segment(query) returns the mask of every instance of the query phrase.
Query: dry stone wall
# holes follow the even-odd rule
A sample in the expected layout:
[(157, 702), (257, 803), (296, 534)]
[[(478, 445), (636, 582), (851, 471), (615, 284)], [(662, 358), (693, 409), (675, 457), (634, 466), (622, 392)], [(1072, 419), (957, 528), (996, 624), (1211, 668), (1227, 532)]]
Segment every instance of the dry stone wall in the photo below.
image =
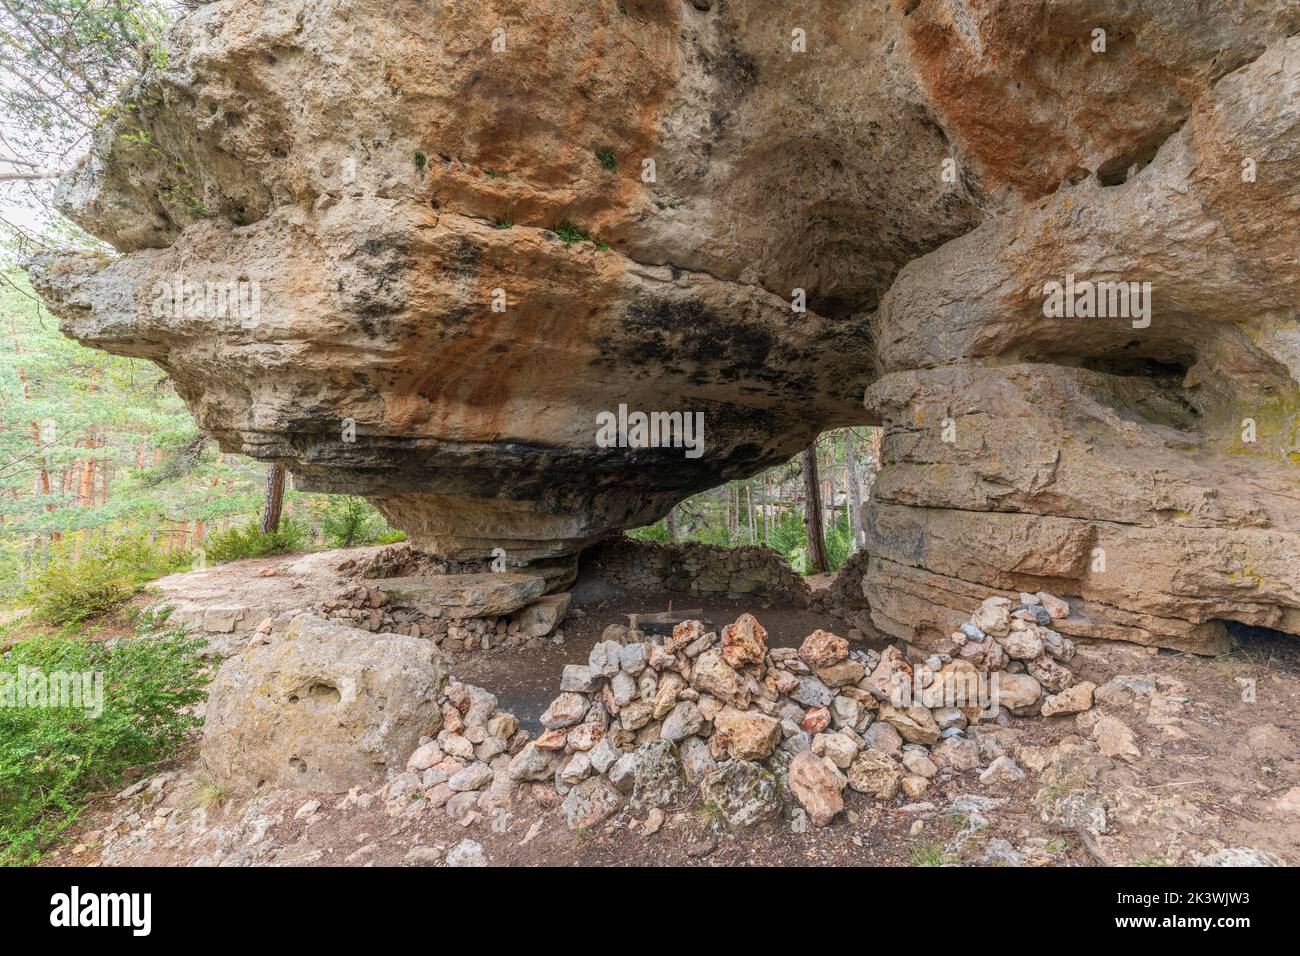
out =
[(588, 551), (582, 558), (583, 565), (609, 583), (633, 592), (665, 592), (734, 599), (756, 599), (806, 606), (810, 593), (808, 586), (777, 552), (763, 547), (722, 548), (695, 542), (664, 544), (617, 536)]

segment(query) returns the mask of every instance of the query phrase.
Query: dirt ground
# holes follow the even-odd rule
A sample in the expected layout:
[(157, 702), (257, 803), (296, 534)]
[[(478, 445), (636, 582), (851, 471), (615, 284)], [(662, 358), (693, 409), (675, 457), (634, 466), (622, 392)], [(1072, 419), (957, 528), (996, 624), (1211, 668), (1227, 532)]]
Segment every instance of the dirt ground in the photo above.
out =
[[(435, 863), (462, 840), (476, 841), (490, 865), (1152, 865), (1187, 864), (1223, 848), (1245, 847), (1285, 863), (1300, 863), (1300, 791), (1287, 792), (1300, 784), (1300, 640), (1275, 636), (1247, 641), (1225, 657), (1203, 658), (1118, 644), (1082, 645), (1071, 666), (1077, 678), (1102, 684), (1119, 674), (1151, 679), (1155, 694), (1105, 711), (1131, 727), (1141, 755), (1122, 760), (1097, 755), (1044, 776), (1033, 768), (1033, 756), (1087, 735), (1077, 717), (1012, 718), (1009, 727), (987, 730), (988, 758), (1005, 751), (1027, 766), (1024, 779), (1013, 783), (981, 783), (978, 769), (938, 779), (920, 799), (879, 802), (846, 789), (846, 812), (825, 829), (795, 833), (787, 822), (731, 834), (694, 797), (669, 810), (663, 827), (651, 837), (643, 832), (644, 819), (625, 808), (591, 832), (570, 832), (554, 795), (538, 785), (504, 813), (461, 826), (436, 809), (394, 808), (371, 796), (286, 791), (253, 799), (214, 791), (196, 760), (181, 761), (131, 797), (106, 796), (94, 804), (75, 828), (74, 843), (49, 856), (45, 865), (387, 865)], [(455, 675), (497, 693), (500, 705), (531, 725), (554, 695), (564, 664), (582, 660), (608, 624), (626, 623), (626, 613), (666, 609), (669, 596), (631, 597), (603, 587), (579, 585), (562, 646), (462, 654), (452, 661)], [(774, 645), (795, 646), (812, 629), (836, 624), (803, 609), (704, 601), (705, 617), (724, 623), (746, 609), (758, 615)], [(1106, 831), (1094, 839), (1062, 825), (1048, 810), (1063, 792), (1095, 797), (1107, 810)]]

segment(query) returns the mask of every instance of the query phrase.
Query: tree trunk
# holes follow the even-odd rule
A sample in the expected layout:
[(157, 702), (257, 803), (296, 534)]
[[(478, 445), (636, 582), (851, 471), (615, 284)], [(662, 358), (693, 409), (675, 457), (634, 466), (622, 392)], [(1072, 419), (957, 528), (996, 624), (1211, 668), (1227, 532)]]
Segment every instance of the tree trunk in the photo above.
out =
[(825, 513), (823, 520), (823, 529), (834, 528), (836, 521), (834, 486), (832, 481), (828, 479), (822, 482), (822, 500)]
[(816, 443), (802, 451), (802, 463), (805, 491), (805, 524), (808, 542), (809, 569), (820, 573), (828, 572), (828, 562), (826, 554), (822, 523), (822, 509), (817, 471)]
[(727, 489), (728, 497), (728, 546), (734, 546), (736, 542), (739, 519), (739, 496), (737, 488), (733, 486)]
[(851, 428), (845, 428), (844, 438), (850, 518), (855, 551), (860, 550), (865, 543), (861, 521), (862, 498), (860, 485), (858, 479), (853, 433)]
[(678, 534), (676, 517), (674, 508), (665, 516), (665, 525), (667, 537), (669, 543), (676, 543)]
[(264, 511), (260, 530), (267, 535), (278, 530), (282, 511), (286, 469), (283, 464), (277, 463), (269, 467)]
[(749, 543), (752, 545), (757, 544), (757, 540), (756, 519), (754, 509), (752, 489), (752, 485), (747, 482), (745, 490), (749, 536)]
[(763, 515), (763, 523), (764, 545), (770, 545), (771, 517), (771, 480), (769, 475), (764, 475), (764, 489), (762, 501)]
[[(81, 459), (76, 491), (76, 506), (81, 507), (90, 507), (94, 505), (95, 476), (97, 463), (92, 454), (87, 454)], [(91, 449), (95, 447), (92, 426), (89, 432), (91, 436), (82, 442), (82, 448)]]

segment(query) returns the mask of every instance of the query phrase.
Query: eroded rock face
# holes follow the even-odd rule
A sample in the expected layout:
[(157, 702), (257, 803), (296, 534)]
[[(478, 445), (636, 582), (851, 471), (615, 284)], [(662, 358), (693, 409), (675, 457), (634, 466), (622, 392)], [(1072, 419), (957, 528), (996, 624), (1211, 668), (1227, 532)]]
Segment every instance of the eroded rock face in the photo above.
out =
[(367, 786), (402, 768), (423, 737), (436, 733), (443, 722), (437, 699), (448, 674), (432, 643), (418, 638), (391, 634), (377, 635), (305, 615), (296, 617), (281, 637), (228, 659), (218, 671), (210, 688), (201, 753), (205, 765), (216, 781), (238, 790), (296, 787), (314, 790), (345, 790), (354, 786)]
[[(1300, 36), (1275, 43), (1255, 61), (1223, 78), (1196, 100), (1190, 118), (1141, 171), (1119, 187), (1080, 182), (1012, 215), (1000, 216), (905, 268), (873, 318), (884, 376), (867, 391), (867, 407), (886, 421), (885, 462), (867, 513), (872, 559), (865, 582), (876, 624), (895, 635), (945, 637), (976, 601), (975, 581), (1013, 593), (1043, 589), (1070, 594), (1080, 618), (1062, 631), (1202, 650), (1216, 648), (1226, 619), (1300, 632), (1300, 450), (1298, 446), (1300, 355), (1295, 306), (1300, 279), (1294, 211), (1300, 207)], [(1043, 285), (1074, 273), (1079, 281), (1150, 282), (1150, 316), (1045, 318)], [(1251, 160), (1256, 178), (1242, 177)]]
[[(791, 9), (777, 0), (603, 4), (571, 0), (429, 4), (400, 0), (220, 0), (188, 14), (170, 33), (168, 67), (149, 73), (62, 188), (69, 215), (124, 253), (119, 259), (44, 259), (32, 275), (67, 333), (92, 346), (157, 361), (222, 448), (289, 464), (301, 488), (366, 494), (420, 546), (454, 559), (480, 559), (503, 547), (518, 561), (567, 556), (613, 531), (651, 522), (684, 496), (786, 459), (821, 430), (849, 423), (884, 423), (886, 465), (867, 507), (872, 556), (863, 584), (877, 627), (910, 640), (942, 637), (990, 590), (1064, 593), (1076, 609), (1069, 632), (1210, 650), (1230, 618), (1300, 632), (1298, 571), (1296, 256), (1300, 6), (1289, 0), (1147, 1), (1118, 12), (1093, 1), (907, 0)], [(1151, 322), (1045, 317), (1044, 284), (1077, 279), (1151, 283)], [(599, 447), (595, 417), (619, 409), (704, 413), (704, 450)], [(214, 315), (157, 305), (159, 291), (178, 282), (257, 282), (257, 315)], [(555, 230), (567, 221), (599, 241), (566, 243)]]

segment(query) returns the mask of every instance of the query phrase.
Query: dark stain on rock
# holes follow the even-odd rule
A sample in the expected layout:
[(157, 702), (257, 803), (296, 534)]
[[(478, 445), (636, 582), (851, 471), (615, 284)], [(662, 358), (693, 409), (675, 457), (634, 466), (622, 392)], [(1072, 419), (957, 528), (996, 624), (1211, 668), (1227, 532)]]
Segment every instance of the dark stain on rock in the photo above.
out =
[(637, 301), (626, 309), (617, 336), (607, 336), (600, 341), (598, 365), (613, 367), (649, 368), (678, 367), (691, 384), (744, 383), (762, 391), (793, 394), (814, 386), (811, 372), (816, 356), (783, 342), (757, 323), (723, 316), (704, 306), (699, 300), (655, 297)]

